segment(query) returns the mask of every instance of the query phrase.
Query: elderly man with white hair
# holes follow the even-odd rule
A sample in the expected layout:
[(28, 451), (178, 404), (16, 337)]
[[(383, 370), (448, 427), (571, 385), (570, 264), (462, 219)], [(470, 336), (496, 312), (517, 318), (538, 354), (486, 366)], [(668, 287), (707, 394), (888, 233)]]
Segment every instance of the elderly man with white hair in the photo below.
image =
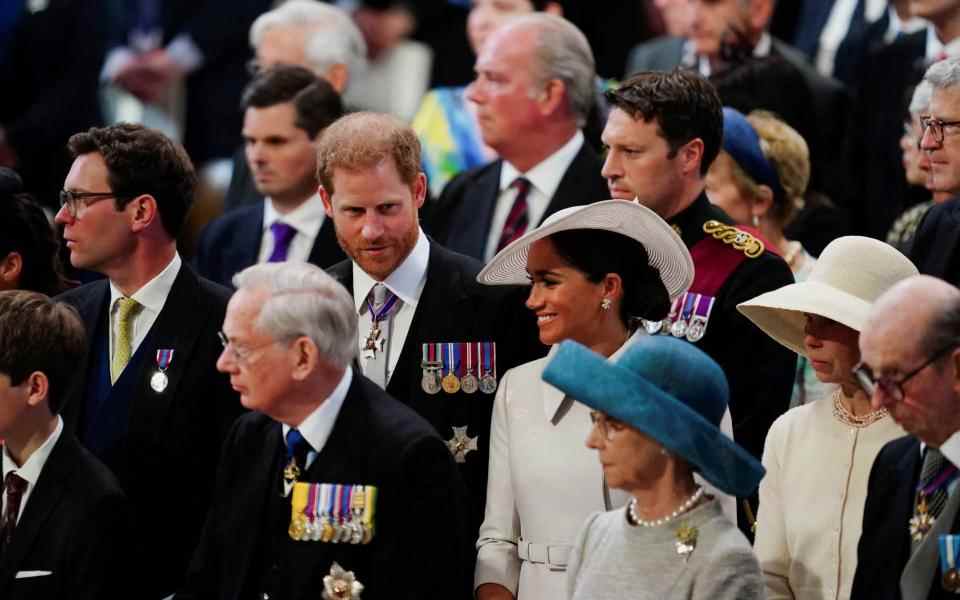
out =
[[(313, 0), (290, 0), (257, 18), (250, 30), (250, 43), (255, 53), (252, 69), (258, 71), (280, 64), (300, 66), (311, 70), (319, 77), (327, 80), (338, 94), (344, 95), (355, 75), (365, 72), (367, 48), (363, 36), (348, 13), (337, 7)], [(240, 148), (234, 153), (232, 178), (224, 200), (224, 211), (261, 201), (264, 197), (255, 186), (245, 159), (244, 148)]]
[(221, 335), (224, 348), (217, 365), (230, 379), (244, 406), (254, 411), (238, 420), (226, 440), (215, 485), (215, 499), (185, 585), (176, 598), (360, 598), (406, 598), (447, 600), (468, 595), (466, 568), (472, 557), (461, 514), (464, 489), (448, 448), (426, 421), (385, 393), (352, 366), (356, 354), (357, 318), (349, 292), (319, 268), (304, 263), (257, 264), (234, 276), (237, 291), (229, 303)]

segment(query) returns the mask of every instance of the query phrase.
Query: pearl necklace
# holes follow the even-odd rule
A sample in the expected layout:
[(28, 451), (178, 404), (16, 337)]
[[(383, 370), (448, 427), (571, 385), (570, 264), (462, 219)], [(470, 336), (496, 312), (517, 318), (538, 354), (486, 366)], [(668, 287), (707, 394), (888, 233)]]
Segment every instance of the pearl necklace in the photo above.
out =
[(697, 486), (696, 491), (675, 510), (670, 515), (654, 520), (645, 520), (640, 518), (637, 513), (636, 508), (637, 503), (635, 498), (631, 499), (628, 505), (628, 511), (629, 521), (634, 525), (644, 527), (657, 527), (669, 523), (692, 508), (704, 496), (704, 488)]
[(842, 401), (842, 391), (839, 389), (834, 392), (832, 399), (833, 401), (833, 414), (836, 419), (847, 426), (860, 429), (865, 428), (884, 418), (888, 415), (888, 411), (885, 409), (876, 410), (861, 416), (856, 416), (845, 407)]

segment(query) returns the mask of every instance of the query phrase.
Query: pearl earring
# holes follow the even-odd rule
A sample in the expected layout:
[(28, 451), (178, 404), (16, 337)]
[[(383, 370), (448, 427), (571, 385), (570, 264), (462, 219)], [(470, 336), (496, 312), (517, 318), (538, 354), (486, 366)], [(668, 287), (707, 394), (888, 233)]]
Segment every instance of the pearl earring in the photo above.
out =
[(665, 448), (661, 447), (660, 450), (660, 454), (664, 456), (668, 456), (670, 455), (669, 451)]
[(759, 227), (759, 216), (757, 215), (753, 215), (752, 218), (752, 223), (753, 227)]
[(601, 303), (601, 309), (605, 311), (610, 309), (612, 302), (609, 298), (604, 298)]

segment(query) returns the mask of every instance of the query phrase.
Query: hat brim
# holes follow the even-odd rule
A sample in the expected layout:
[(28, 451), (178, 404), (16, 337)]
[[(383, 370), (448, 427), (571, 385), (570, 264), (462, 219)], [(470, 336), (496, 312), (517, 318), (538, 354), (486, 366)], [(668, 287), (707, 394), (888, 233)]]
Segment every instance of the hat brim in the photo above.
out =
[(870, 302), (826, 284), (814, 281), (805, 281), (792, 284), (760, 295), (736, 306), (741, 313), (773, 339), (800, 355), (806, 354), (803, 342), (807, 313), (829, 318), (860, 333), (870, 309)]
[(525, 285), (530, 283), (526, 269), (529, 248), (535, 242), (561, 231), (584, 229), (595, 229), (609, 231), (630, 237), (645, 247), (649, 260), (649, 264), (657, 270), (671, 299), (678, 297), (689, 288), (694, 276), (694, 265), (689, 252), (682, 240), (670, 226), (654, 212), (638, 203), (621, 200), (605, 200), (587, 205), (566, 209), (539, 227), (528, 232), (501, 250), (478, 274), (477, 281), (489, 285)]
[(709, 482), (722, 491), (740, 497), (750, 496), (757, 487), (766, 470), (756, 459), (722, 432), (719, 428), (682, 402), (639, 375), (603, 358), (581, 345), (573, 342), (564, 342), (543, 372), (542, 379), (584, 404), (620, 420), (657, 441), (667, 449), (685, 460)]

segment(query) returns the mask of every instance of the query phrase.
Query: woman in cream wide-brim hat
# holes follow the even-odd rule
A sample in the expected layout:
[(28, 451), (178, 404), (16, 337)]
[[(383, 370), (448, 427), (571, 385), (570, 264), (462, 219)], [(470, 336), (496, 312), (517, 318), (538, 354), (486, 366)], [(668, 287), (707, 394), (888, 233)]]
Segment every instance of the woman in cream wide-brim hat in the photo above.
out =
[[(474, 582), (477, 599), (555, 600), (564, 597), (565, 573), (569, 550), (579, 526), (591, 512), (625, 504), (626, 496), (606, 489), (600, 465), (582, 443), (590, 429), (589, 409), (540, 379), (547, 358), (510, 369), (500, 380), (493, 408), (485, 517), (480, 529)], [(659, 320), (667, 315), (672, 299), (682, 295), (692, 281), (694, 270), (689, 251), (671, 227), (652, 211), (636, 203), (612, 200), (564, 209), (547, 218), (544, 223), (502, 249), (477, 276), (482, 284), (530, 284), (527, 307), (537, 315), (541, 343), (553, 346), (568, 338), (577, 341), (605, 357), (618, 356), (642, 334), (644, 329), (634, 330), (637, 319)]]
[(874, 459), (884, 443), (904, 434), (884, 410), (872, 411), (869, 400), (856, 383), (851, 370), (859, 361), (858, 339), (872, 303), (893, 284), (918, 272), (911, 262), (892, 246), (867, 237), (849, 236), (836, 239), (825, 248), (806, 281), (789, 285), (740, 304), (737, 308), (756, 325), (780, 343), (808, 359), (820, 381), (838, 386), (832, 395), (788, 411), (773, 423), (766, 440), (762, 461), (768, 472), (760, 487), (755, 550), (764, 571), (769, 599), (848, 599), (857, 562), (857, 544), (860, 535), (869, 473)]

